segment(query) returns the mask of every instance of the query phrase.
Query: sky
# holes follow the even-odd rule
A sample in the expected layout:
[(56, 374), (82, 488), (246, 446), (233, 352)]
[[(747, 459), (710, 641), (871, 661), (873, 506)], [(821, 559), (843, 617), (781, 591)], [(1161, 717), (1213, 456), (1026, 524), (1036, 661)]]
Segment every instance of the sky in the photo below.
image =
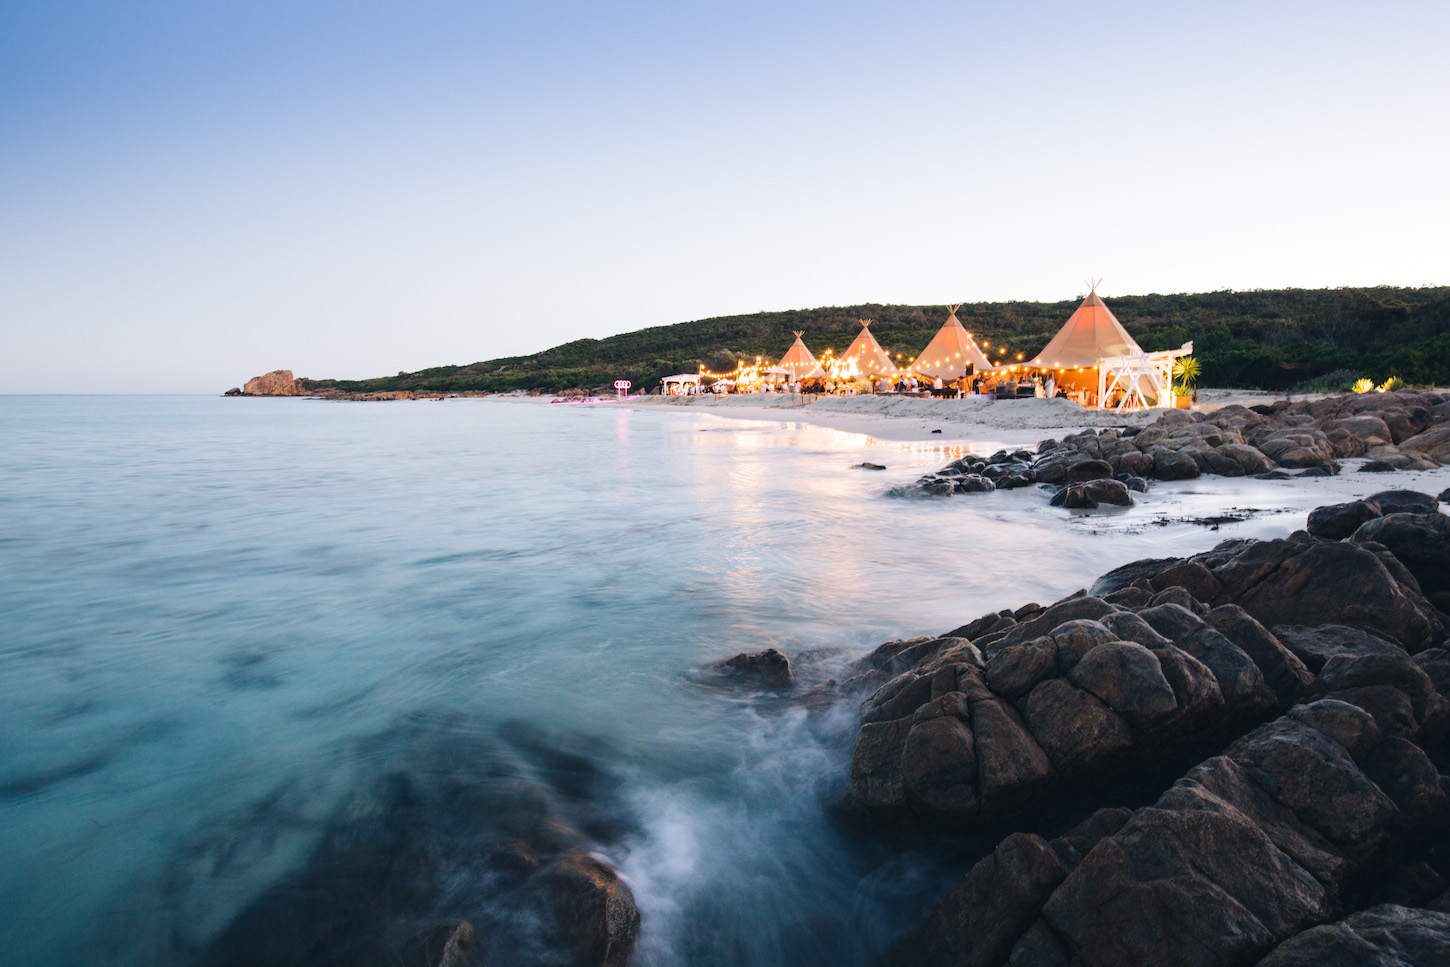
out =
[(831, 305), (1072, 299), (1101, 276), (1101, 295), (1262, 288), (1450, 284), (1450, 3), (1077, 3), (869, 2), (495, 2), (0, 0), (0, 393), (219, 392), (273, 368), (315, 378), (359, 378), (538, 351), (561, 342), (718, 315)]

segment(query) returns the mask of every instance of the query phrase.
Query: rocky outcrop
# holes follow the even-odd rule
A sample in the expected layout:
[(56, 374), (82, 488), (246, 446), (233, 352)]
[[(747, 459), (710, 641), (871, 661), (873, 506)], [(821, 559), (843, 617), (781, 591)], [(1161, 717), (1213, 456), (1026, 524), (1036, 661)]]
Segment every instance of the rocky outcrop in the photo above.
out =
[(242, 388), (239, 395), (250, 396), (298, 396), (307, 394), (306, 379), (294, 379), (291, 370), (277, 370), (248, 380)]
[(1133, 607), (1094, 597), (1073, 597), (1021, 620), (998, 613), (957, 631), (946, 646), (918, 645), (923, 660), (886, 683), (863, 703), (861, 733), (851, 765), (855, 801), (878, 816), (896, 822), (991, 822), (1022, 809), (1047, 790), (1112, 783), (1116, 777), (1172, 767), (1207, 741), (1221, 740), (1300, 697), (1312, 679), (1304, 665), (1248, 612), (1230, 603), (1212, 610), (1176, 584)]
[[(1375, 514), (1340, 541), (1300, 534), (1286, 541), (1234, 541), (1192, 558), (1135, 562), (1104, 576), (1092, 589), (1051, 605), (990, 613), (943, 638), (896, 643), (876, 663), (891, 678), (866, 699), (851, 773), (854, 800), (889, 823), (995, 833), (1006, 837), (893, 943), (883, 962), (904, 965), (1095, 965), (1438, 963), (1450, 946), (1450, 803), (1443, 774), (1450, 722), (1450, 652), (1444, 647), (1447, 619), (1421, 591), (1416, 569), (1433, 582), (1450, 563), (1450, 545), (1439, 539), (1438, 514)], [(1128, 786), (1158, 783), (1159, 792), (1084, 817), (1085, 790), (1125, 798)], [(1387, 493), (1389, 506), (1424, 509), (1428, 497)]]
[[(1177, 561), (1138, 562), (1110, 572), (1094, 584), (1092, 591), (1113, 600), (1116, 593), (1136, 587), (1145, 592), (1158, 592), (1179, 583), (1206, 606), (1237, 605), (1263, 625), (1295, 625), (1308, 619), (1317, 624), (1338, 624), (1370, 629), (1393, 638), (1412, 652), (1443, 640), (1447, 627), (1446, 617), (1425, 597), (1415, 576), (1388, 548), (1371, 540), (1327, 541), (1302, 532), (1288, 539), (1257, 542), (1226, 542), (1208, 552)], [(1422, 570), (1433, 567), (1428, 561), (1420, 563)]]
[(1380, 505), (1372, 499), (1356, 500), (1348, 503), (1324, 506), (1311, 511), (1308, 517), (1306, 528), (1309, 534), (1328, 540), (1339, 540), (1349, 537), (1363, 524), (1384, 515)]
[(450, 393), (409, 390), (379, 390), (357, 391), (339, 389), (334, 386), (314, 386), (305, 378), (294, 378), (290, 370), (278, 370), (249, 380), (243, 387), (229, 389), (224, 396), (312, 396), (335, 401), (368, 402), (428, 399), (435, 400), (457, 397), (481, 398), (491, 395), (488, 391), (465, 391)]
[[(1097, 814), (1054, 841), (1021, 832), (1008, 837), (895, 942), (885, 961), (905, 965), (1174, 965), (1251, 963), (1285, 943), (1283, 958), (1320, 941), (1309, 931), (1336, 918), (1356, 889), (1422, 833), (1447, 817), (1446, 800), (1437, 771), (1420, 745), (1384, 735), (1371, 714), (1352, 704), (1326, 698), (1303, 706), (1252, 731), (1191, 770), (1149, 806)], [(1450, 936), (1439, 919), (1421, 920), (1442, 946)]]
[[(1200, 475), (1281, 477), (1293, 475), (1321, 476), (1340, 472), (1339, 459), (1364, 458), (1363, 470), (1429, 470), (1450, 459), (1450, 406), (1440, 394), (1401, 391), (1393, 393), (1351, 394), (1313, 401), (1247, 408), (1235, 405), (1208, 412), (1168, 410), (1149, 425), (1085, 431), (1040, 443), (1036, 451), (1000, 451), (990, 457), (970, 455), (891, 493), (900, 496), (947, 496), (1041, 483), (1056, 489), (1056, 505), (1084, 510), (1120, 501), (1093, 496), (1089, 484), (1115, 479), (1136, 490), (1131, 481), (1194, 479)], [(970, 474), (983, 478), (993, 486), (962, 485)]]

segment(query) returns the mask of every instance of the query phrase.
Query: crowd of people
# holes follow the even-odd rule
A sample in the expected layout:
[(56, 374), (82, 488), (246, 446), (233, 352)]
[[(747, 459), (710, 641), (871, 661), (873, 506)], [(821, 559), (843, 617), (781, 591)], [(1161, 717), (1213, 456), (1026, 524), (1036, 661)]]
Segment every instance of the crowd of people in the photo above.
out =
[(962, 398), (969, 395), (986, 396), (1020, 396), (1022, 386), (1032, 386), (1032, 396), (1039, 398), (1066, 397), (1065, 391), (1057, 385), (1055, 378), (1049, 373), (1045, 379), (1039, 374), (1028, 380), (1016, 380), (993, 374), (962, 375), (953, 380), (945, 380), (939, 376), (929, 380), (908, 374), (891, 378), (869, 377), (870, 392), (874, 394), (891, 394), (917, 396), (929, 395), (940, 398)]
[(866, 393), (878, 395), (927, 396), (942, 398), (963, 398), (969, 395), (1018, 398), (1028, 395), (1022, 387), (1031, 387), (1031, 396), (1038, 398), (1068, 398), (1066, 390), (1058, 385), (1054, 376), (1050, 372), (1018, 380), (994, 373), (964, 375), (948, 381), (940, 377), (928, 378), (910, 374), (891, 376), (870, 375), (860, 378), (812, 378), (766, 382), (758, 386), (742, 386), (728, 380), (721, 380), (711, 385), (688, 384), (674, 388), (674, 392), (684, 395), (693, 395), (700, 392), (719, 394), (750, 392), (851, 396)]

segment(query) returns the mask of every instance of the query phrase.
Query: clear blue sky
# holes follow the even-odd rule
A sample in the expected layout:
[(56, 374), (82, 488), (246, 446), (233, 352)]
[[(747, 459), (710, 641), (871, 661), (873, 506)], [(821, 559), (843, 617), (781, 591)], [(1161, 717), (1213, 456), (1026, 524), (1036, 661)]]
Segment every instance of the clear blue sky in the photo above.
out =
[(1071, 298), (1101, 275), (1104, 295), (1256, 287), (1450, 283), (1450, 3), (1182, 3), (666, 2), (102, 2), (7, 0), (0, 20), (0, 392), (219, 391), (274, 367), (309, 376), (359, 377), (534, 351), (566, 340), (721, 314), (820, 305)]

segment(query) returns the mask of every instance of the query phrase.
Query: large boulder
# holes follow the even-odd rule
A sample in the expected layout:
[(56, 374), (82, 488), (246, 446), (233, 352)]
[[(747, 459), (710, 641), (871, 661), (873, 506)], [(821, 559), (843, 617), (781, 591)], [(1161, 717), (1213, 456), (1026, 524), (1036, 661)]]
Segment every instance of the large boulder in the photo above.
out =
[(1450, 461), (1450, 423), (1442, 423), (1432, 427), (1425, 431), (1399, 441), (1399, 446), (1402, 451), (1418, 451), (1442, 463)]
[(543, 870), (537, 877), (548, 910), (554, 920), (553, 936), (569, 957), (571, 963), (604, 967), (622, 967), (628, 962), (638, 936), (640, 915), (631, 892), (613, 869), (594, 857), (581, 853), (569, 853)]
[(971, 704), (972, 723), (979, 748), (979, 796), (984, 813), (989, 817), (1005, 813), (1027, 803), (1056, 777), (1051, 761), (1024, 724), (1013, 706), (989, 694), (979, 693)]
[[(1429, 738), (1428, 745), (1432, 748), (1438, 746), (1450, 707), (1441, 695), (1426, 670), (1404, 653), (1389, 655), (1338, 655), (1329, 659), (1321, 669), (1310, 689), (1310, 693), (1336, 697), (1366, 709), (1376, 716), (1380, 728), (1388, 734), (1400, 734), (1419, 741)], [(1407, 711), (1398, 697), (1364, 691), (1368, 689), (1388, 689), (1399, 692), (1408, 704)], [(1391, 715), (1382, 721), (1376, 710), (1390, 711)]]
[(1115, 479), (1095, 479), (1082, 485), (1087, 495), (1098, 504), (1108, 504), (1118, 506), (1129, 506), (1134, 503), (1130, 490), (1126, 482)]
[(1385, 904), (1356, 913), (1338, 922), (1313, 927), (1286, 940), (1259, 962), (1258, 967), (1425, 967), (1450, 964), (1450, 913)]
[(1254, 475), (1272, 470), (1276, 467), (1274, 462), (1258, 449), (1243, 443), (1226, 443), (1216, 448), (1216, 452), (1235, 463), (1238, 467), (1241, 475)]
[(1113, 467), (1109, 462), (1099, 459), (1089, 459), (1074, 464), (1067, 468), (1064, 480), (1069, 483), (1077, 483), (1111, 477), (1115, 471)]
[(1096, 697), (1138, 729), (1150, 727), (1173, 713), (1179, 707), (1173, 689), (1164, 676), (1159, 660), (1149, 649), (1138, 643), (1126, 641), (1110, 641), (1094, 646), (1072, 668), (1067, 677), (1073, 684)]
[(1100, 598), (1129, 586), (1140, 580), (1151, 580), (1164, 571), (1181, 563), (1182, 558), (1160, 558), (1135, 561), (1116, 568), (1099, 577), (1089, 589), (1090, 594)]
[(1272, 633), (1310, 672), (1317, 673), (1330, 659), (1339, 655), (1398, 655), (1406, 653), (1404, 647), (1389, 639), (1362, 629), (1341, 625), (1328, 624), (1303, 626), (1277, 625), (1272, 628)]
[(714, 664), (710, 669), (720, 677), (732, 678), (769, 688), (789, 688), (794, 682), (793, 670), (788, 657), (778, 649), (771, 648), (757, 653), (742, 653)]
[(1126, 723), (1094, 696), (1061, 678), (1052, 678), (1037, 685), (1027, 697), (1023, 710), (1026, 724), (1059, 773), (1072, 775), (1084, 772), (1090, 767), (1100, 767), (1131, 748), (1133, 737)]
[(1354, 542), (1362, 544), (1374, 543), (1386, 547), (1414, 576), (1425, 596), (1442, 611), (1450, 611), (1450, 517), (1435, 513), (1394, 513), (1365, 522), (1353, 534)]
[(1323, 428), (1327, 435), (1336, 430), (1343, 430), (1349, 435), (1360, 441), (1367, 447), (1391, 444), (1395, 442), (1390, 429), (1381, 418), (1372, 414), (1359, 414), (1327, 421)]
[(1003, 840), (992, 853), (974, 866), (965, 879), (894, 943), (882, 961), (892, 967), (961, 967), (991, 967), (1004, 963), (1014, 944), (1036, 919), (1041, 903), (1068, 873), (1065, 855), (1039, 836), (1015, 832)]
[(1374, 551), (1355, 543), (1304, 542), (1277, 540), (1250, 545), (1226, 562), (1210, 570), (1225, 588), (1225, 601), (1238, 604), (1263, 625), (1301, 624), (1308, 615), (1318, 622), (1368, 627), (1390, 635), (1414, 652), (1437, 642), (1445, 632), (1444, 619), (1416, 588), (1403, 585)]
[(1264, 455), (1286, 468), (1295, 469), (1322, 465), (1334, 457), (1334, 448), (1323, 432), (1313, 428), (1300, 426), (1275, 429), (1266, 434), (1256, 436), (1253, 442)]
[(1158, 479), (1167, 481), (1198, 478), (1202, 473), (1196, 461), (1190, 456), (1177, 451), (1159, 447), (1150, 452), (1154, 462), (1153, 473)]
[(1309, 513), (1306, 528), (1311, 535), (1328, 540), (1341, 540), (1350, 536), (1364, 523), (1379, 518), (1384, 513), (1379, 505), (1371, 500), (1357, 500), (1346, 503), (1322, 506)]
[(1432, 495), (1412, 490), (1398, 489), (1380, 492), (1366, 498), (1379, 506), (1383, 515), (1402, 513), (1437, 513), (1440, 500)]
[(1429, 408), (1419, 405), (1409, 404), (1403, 407), (1381, 410), (1378, 414), (1391, 431), (1393, 443), (1400, 443), (1430, 428), (1434, 420), (1434, 414)]
[(1248, 656), (1261, 671), (1265, 682), (1278, 698), (1281, 705), (1288, 705), (1298, 700), (1313, 679), (1313, 673), (1291, 649), (1244, 610), (1236, 605), (1223, 605), (1209, 611), (1204, 617), (1205, 622), (1224, 636)]

